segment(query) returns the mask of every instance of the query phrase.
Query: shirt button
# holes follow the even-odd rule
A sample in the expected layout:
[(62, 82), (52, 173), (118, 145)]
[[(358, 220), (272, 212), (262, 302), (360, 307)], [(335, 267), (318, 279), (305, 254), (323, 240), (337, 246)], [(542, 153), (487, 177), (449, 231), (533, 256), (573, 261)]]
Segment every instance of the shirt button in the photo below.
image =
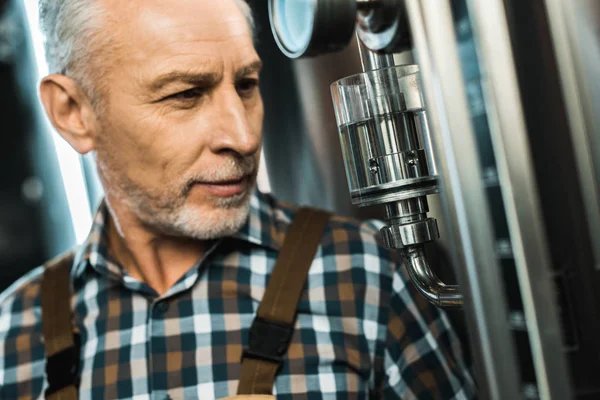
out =
[(168, 303), (165, 301), (163, 301), (156, 304), (155, 309), (156, 311), (162, 314), (167, 312), (169, 307)]

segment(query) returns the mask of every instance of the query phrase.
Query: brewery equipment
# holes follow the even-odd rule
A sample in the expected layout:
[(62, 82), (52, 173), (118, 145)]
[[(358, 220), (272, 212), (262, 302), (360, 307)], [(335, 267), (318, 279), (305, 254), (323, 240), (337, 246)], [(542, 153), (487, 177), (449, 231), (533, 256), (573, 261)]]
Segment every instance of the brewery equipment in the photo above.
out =
[[(290, 58), (311, 57), (343, 49), (356, 35), (363, 71), (332, 83), (331, 90), (351, 201), (358, 207), (383, 207), (386, 218), (381, 234), (386, 245), (403, 253), (410, 276), (420, 293), (437, 306), (462, 306), (465, 314), (482, 398), (593, 399), (600, 395), (600, 386), (593, 372), (600, 368), (598, 311), (600, 300), (593, 286), (600, 281), (600, 134), (600, 88), (598, 74), (600, 6), (594, 1), (542, 0), (534, 2), (507, 0), (269, 0), (269, 9), (272, 31), (280, 50)], [(441, 196), (451, 258), (460, 285), (445, 285), (430, 266), (422, 245), (439, 237), (437, 221), (429, 216), (428, 196)], [(416, 65), (394, 65), (394, 53), (413, 51)]]

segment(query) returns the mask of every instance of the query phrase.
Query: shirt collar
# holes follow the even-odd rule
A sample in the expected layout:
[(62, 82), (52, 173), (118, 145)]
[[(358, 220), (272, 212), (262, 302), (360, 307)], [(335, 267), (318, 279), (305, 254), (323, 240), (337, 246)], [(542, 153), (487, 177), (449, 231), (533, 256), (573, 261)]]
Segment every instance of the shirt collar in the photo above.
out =
[(276, 251), (280, 251), (289, 220), (280, 208), (280, 204), (272, 195), (265, 194), (256, 189), (251, 199), (248, 218), (245, 224), (233, 237), (240, 240), (249, 242), (259, 246), (265, 247)]
[[(275, 198), (256, 189), (251, 198), (247, 221), (239, 231), (230, 238), (243, 241), (278, 252), (282, 245), (283, 239), (290, 220), (280, 207), (280, 203)], [(83, 275), (87, 267), (91, 266), (99, 272), (104, 273), (111, 273), (122, 277), (122, 272), (116, 262), (111, 260), (107, 250), (107, 222), (110, 217), (105, 201), (102, 201), (98, 208), (89, 234), (86, 240), (76, 253), (73, 275), (76, 279)]]

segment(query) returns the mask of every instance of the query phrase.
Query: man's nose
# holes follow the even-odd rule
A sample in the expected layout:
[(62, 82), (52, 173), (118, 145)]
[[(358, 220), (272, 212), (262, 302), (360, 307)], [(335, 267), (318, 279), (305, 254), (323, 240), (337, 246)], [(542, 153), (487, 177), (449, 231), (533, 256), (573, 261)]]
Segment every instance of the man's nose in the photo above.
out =
[(213, 152), (217, 153), (222, 152), (232, 151), (244, 156), (249, 156), (255, 154), (260, 148), (260, 137), (259, 132), (255, 132), (251, 123), (249, 113), (241, 99), (235, 90), (226, 90), (218, 98), (215, 117), (219, 118), (218, 125), (220, 129), (216, 129), (215, 135), (211, 144)]

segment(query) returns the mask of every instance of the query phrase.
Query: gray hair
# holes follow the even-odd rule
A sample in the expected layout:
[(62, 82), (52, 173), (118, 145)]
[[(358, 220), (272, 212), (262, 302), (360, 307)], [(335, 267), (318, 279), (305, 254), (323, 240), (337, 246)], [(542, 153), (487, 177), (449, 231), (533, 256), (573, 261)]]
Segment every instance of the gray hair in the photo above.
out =
[[(88, 96), (94, 101), (98, 93), (93, 81), (97, 81), (100, 76), (96, 75), (91, 77), (87, 67), (90, 63), (92, 53), (101, 49), (110, 43), (111, 39), (110, 30), (106, 30), (100, 34), (101, 24), (108, 19), (106, 13), (97, 0), (39, 0), (40, 29), (45, 37), (45, 54), (50, 73), (58, 73), (68, 75), (80, 84)], [(252, 31), (254, 31), (254, 22), (251, 9), (245, 0), (235, 0), (246, 18)]]

